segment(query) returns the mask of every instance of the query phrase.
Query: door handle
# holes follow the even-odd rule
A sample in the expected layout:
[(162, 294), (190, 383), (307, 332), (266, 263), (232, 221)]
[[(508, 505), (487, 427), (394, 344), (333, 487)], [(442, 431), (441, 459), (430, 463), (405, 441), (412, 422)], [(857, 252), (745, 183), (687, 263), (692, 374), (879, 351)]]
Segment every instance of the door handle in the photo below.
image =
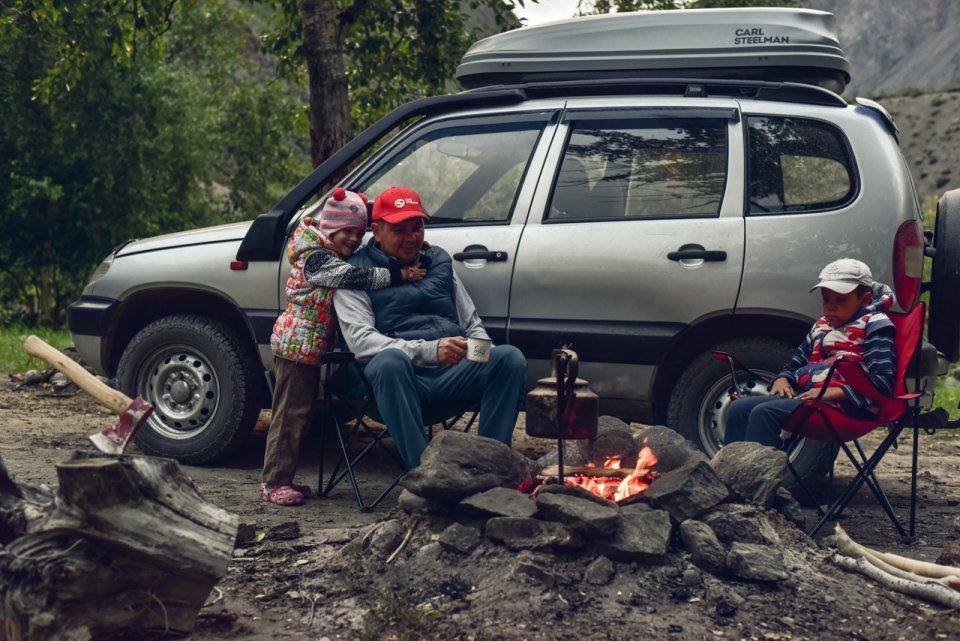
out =
[(701, 259), (705, 261), (716, 262), (725, 261), (727, 258), (727, 252), (723, 250), (713, 250), (686, 248), (682, 248), (678, 250), (667, 253), (667, 259), (674, 261)]
[(458, 261), (475, 260), (486, 260), (494, 262), (505, 262), (508, 258), (507, 252), (501, 251), (472, 250), (453, 254), (453, 259)]

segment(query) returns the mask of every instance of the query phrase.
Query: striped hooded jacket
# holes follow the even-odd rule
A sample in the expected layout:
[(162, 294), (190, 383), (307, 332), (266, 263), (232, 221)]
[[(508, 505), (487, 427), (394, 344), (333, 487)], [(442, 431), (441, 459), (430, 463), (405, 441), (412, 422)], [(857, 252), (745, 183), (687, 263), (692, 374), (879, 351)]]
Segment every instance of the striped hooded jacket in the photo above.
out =
[[(886, 313), (893, 306), (894, 296), (889, 287), (878, 283), (874, 287), (874, 302), (860, 309), (848, 323), (836, 328), (832, 327), (822, 317), (815, 322), (804, 341), (798, 346), (791, 360), (780, 373), (780, 377), (787, 378), (798, 392), (823, 388), (829, 370), (840, 354), (861, 363), (872, 383), (885, 394), (892, 395), (897, 367), (896, 356), (893, 346), (895, 328)], [(835, 372), (829, 383), (829, 387), (838, 387), (844, 390), (846, 398), (844, 405), (855, 411), (869, 410), (871, 403), (869, 399), (855, 391)]]

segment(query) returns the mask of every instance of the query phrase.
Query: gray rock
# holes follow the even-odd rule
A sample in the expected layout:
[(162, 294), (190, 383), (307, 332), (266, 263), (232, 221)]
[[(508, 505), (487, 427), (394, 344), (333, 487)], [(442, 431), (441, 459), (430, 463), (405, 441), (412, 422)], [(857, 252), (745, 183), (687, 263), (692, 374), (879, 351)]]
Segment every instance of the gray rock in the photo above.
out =
[(61, 372), (57, 372), (49, 379), (49, 383), (52, 390), (59, 393), (68, 391), (75, 386), (67, 376)]
[(540, 518), (552, 521), (558, 521), (589, 538), (609, 536), (616, 532), (620, 524), (620, 517), (616, 504), (602, 505), (587, 499), (560, 493), (541, 493), (536, 500), (536, 504)]
[[(628, 424), (614, 417), (602, 416), (598, 418), (598, 435), (594, 441), (578, 440), (565, 441), (564, 456), (565, 465), (576, 466), (591, 462), (601, 464), (611, 456), (620, 456), (625, 465), (635, 466), (636, 462), (637, 447), (633, 440), (633, 432)], [(556, 465), (558, 461), (556, 448), (542, 457), (538, 461), (542, 467)]]
[(646, 445), (652, 449), (657, 458), (657, 464), (653, 466), (654, 470), (661, 473), (668, 472), (681, 467), (695, 461), (707, 461), (706, 456), (682, 436), (672, 429), (662, 426), (646, 426), (634, 435), (638, 450)]
[(709, 463), (718, 477), (742, 500), (765, 507), (770, 507), (787, 466), (787, 455), (782, 450), (757, 443), (744, 441), (723, 446)]
[(449, 515), (453, 510), (453, 505), (447, 502), (431, 500), (417, 495), (406, 489), (402, 489), (398, 497), (398, 506), (406, 512), (410, 514), (435, 515)]
[(554, 493), (577, 497), (590, 501), (603, 506), (615, 506), (616, 504), (590, 492), (581, 486), (555, 483), (541, 485), (539, 495), (549, 494)]
[(680, 533), (684, 546), (691, 555), (691, 560), (699, 567), (714, 574), (722, 574), (726, 568), (726, 560), (727, 552), (712, 529), (707, 525), (700, 521), (689, 519), (680, 524)]
[(693, 568), (687, 568), (682, 572), (681, 579), (683, 584), (689, 587), (700, 587), (703, 583), (703, 579), (701, 573), (697, 570)]
[(301, 537), (299, 522), (295, 521), (286, 521), (268, 528), (265, 535), (268, 540), (293, 540)]
[(441, 557), (442, 548), (439, 542), (434, 541), (426, 544), (419, 548), (416, 553), (416, 558), (421, 561), (428, 561), (432, 562), (437, 560)]
[(558, 582), (557, 576), (545, 566), (543, 560), (539, 559), (528, 551), (522, 551), (518, 555), (516, 560), (512, 563), (508, 572), (508, 578), (515, 577), (527, 582), (536, 583), (548, 588), (554, 587)]
[(727, 568), (738, 578), (754, 581), (769, 582), (781, 581), (788, 578), (788, 574), (780, 553), (774, 547), (748, 543), (733, 543), (727, 557)]
[(458, 511), (471, 516), (484, 517), (508, 516), (519, 517), (533, 517), (537, 511), (536, 503), (530, 496), (515, 489), (496, 487), (465, 498), (457, 506)]
[(637, 511), (621, 514), (621, 526), (610, 540), (598, 540), (593, 542), (595, 549), (612, 559), (624, 561), (634, 561), (646, 564), (657, 564), (664, 561), (668, 550), (671, 531), (671, 521), (667, 512), (661, 510)]
[(508, 446), (496, 440), (464, 433), (454, 430), (445, 430), (433, 438), (421, 457), (421, 465), (407, 473), (402, 482), (403, 486), (415, 494), (428, 499), (453, 502), (495, 487), (517, 488), (523, 485), (531, 485), (539, 469), (536, 463), (514, 451)]
[(772, 507), (778, 511), (782, 516), (802, 530), (806, 530), (806, 519), (799, 503), (786, 488), (778, 487), (774, 497)]
[(681, 467), (664, 473), (654, 481), (642, 497), (656, 507), (667, 510), (672, 518), (678, 523), (691, 518), (695, 518), (727, 499), (730, 491), (718, 478), (706, 462), (699, 460), (694, 460)]
[(606, 556), (600, 556), (590, 562), (585, 570), (583, 580), (587, 583), (593, 585), (600, 586), (609, 584), (615, 575), (616, 571), (612, 562)]
[(720, 541), (728, 545), (737, 542), (777, 545), (781, 540), (770, 522), (762, 511), (752, 506), (737, 504), (725, 504), (699, 518), (713, 530)]
[(23, 374), (23, 385), (34, 386), (41, 384), (45, 379), (45, 375), (42, 373), (31, 369)]
[(495, 517), (488, 520), (485, 527), (486, 536), (502, 543), (513, 550), (531, 550), (538, 549), (572, 550), (582, 548), (584, 544), (583, 538), (577, 533), (558, 523), (538, 520), (533, 518), (509, 517)]
[(444, 549), (463, 554), (468, 554), (474, 550), (480, 543), (480, 532), (475, 528), (463, 525), (459, 523), (453, 523), (440, 533), (438, 537), (438, 542)]
[(387, 556), (396, 550), (402, 541), (404, 534), (404, 528), (400, 521), (396, 519), (392, 519), (381, 523), (369, 531), (363, 536), (362, 543), (363, 547), (378, 556)]

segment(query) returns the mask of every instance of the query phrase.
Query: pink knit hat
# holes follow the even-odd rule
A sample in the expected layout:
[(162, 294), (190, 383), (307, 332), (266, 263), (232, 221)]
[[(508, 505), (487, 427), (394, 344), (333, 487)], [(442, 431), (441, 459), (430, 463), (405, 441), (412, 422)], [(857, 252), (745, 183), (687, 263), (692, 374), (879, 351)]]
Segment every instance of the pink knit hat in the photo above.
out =
[(335, 233), (341, 230), (351, 228), (358, 228), (366, 231), (368, 221), (367, 198), (364, 194), (348, 191), (341, 187), (336, 187), (331, 195), (324, 204), (319, 216), (319, 221), (317, 225), (321, 232), (329, 238)]

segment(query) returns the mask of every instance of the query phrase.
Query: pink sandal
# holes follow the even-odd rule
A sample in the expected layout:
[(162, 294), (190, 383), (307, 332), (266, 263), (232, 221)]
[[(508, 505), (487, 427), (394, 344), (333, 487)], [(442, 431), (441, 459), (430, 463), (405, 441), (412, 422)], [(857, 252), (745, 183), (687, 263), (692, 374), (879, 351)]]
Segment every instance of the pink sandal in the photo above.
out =
[(302, 504), (304, 501), (304, 495), (292, 486), (288, 485), (279, 486), (268, 488), (261, 482), (260, 489), (260, 497), (264, 500), (271, 503), (283, 506), (293, 506)]
[(301, 493), (304, 498), (309, 498), (312, 494), (312, 490), (310, 486), (291, 483), (290, 486), (291, 487), (298, 492)]

